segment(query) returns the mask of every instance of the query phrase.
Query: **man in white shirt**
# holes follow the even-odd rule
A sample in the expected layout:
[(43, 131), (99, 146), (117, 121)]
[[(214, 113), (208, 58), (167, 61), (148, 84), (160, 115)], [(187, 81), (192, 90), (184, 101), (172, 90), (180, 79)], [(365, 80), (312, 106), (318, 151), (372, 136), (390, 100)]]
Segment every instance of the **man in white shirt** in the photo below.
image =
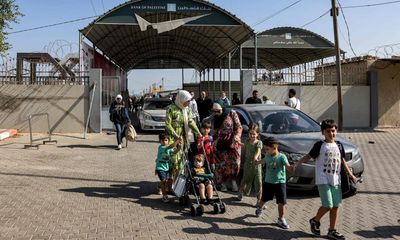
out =
[(290, 89), (288, 94), (289, 96), (289, 97), (288, 101), (285, 101), (285, 104), (290, 107), (294, 108), (298, 110), (300, 110), (300, 104), (301, 106), (300, 100), (295, 97), (296, 93), (295, 89)]
[(200, 117), (199, 115), (197, 103), (195, 99), (195, 95), (193, 91), (189, 91), (190, 95), (191, 93), (192, 98), (190, 102), (189, 108), (191, 109), (192, 113), (193, 120), (198, 124), (200, 123)]

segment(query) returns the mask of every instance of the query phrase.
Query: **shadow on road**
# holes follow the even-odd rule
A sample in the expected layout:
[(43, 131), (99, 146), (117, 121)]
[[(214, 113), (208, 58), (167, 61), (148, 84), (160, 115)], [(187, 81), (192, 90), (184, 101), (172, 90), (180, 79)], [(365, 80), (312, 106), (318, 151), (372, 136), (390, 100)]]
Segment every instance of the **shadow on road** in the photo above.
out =
[[(110, 185), (110, 187), (84, 187), (69, 189), (60, 189), (60, 191), (82, 193), (86, 196), (90, 197), (113, 198), (118, 198), (139, 199), (143, 197), (143, 196), (147, 196), (154, 193), (155, 185), (153, 182), (143, 181), (138, 183), (116, 184)], [(149, 191), (151, 189), (154, 191)]]
[(387, 238), (394, 239), (398, 237), (400, 237), (400, 227), (399, 225), (397, 226), (383, 226), (375, 227), (374, 230), (355, 231), (354, 233), (364, 238), (374, 238), (372, 239), (379, 238)]
[[(240, 237), (248, 238), (267, 239), (276, 239), (278, 235), (280, 239), (305, 238), (310, 238), (314, 235), (300, 231), (283, 230), (279, 228), (276, 224), (272, 223), (267, 223), (251, 222), (252, 218), (257, 218), (253, 215), (247, 215), (232, 219), (227, 218), (222, 215), (219, 217), (215, 217), (208, 215), (204, 215), (201, 217), (173, 216), (166, 217), (166, 219), (176, 221), (180, 220), (184, 221), (188, 221), (188, 217), (192, 221), (198, 221), (202, 223), (210, 224), (210, 228), (201, 228), (197, 227), (183, 228), (183, 232), (190, 234), (207, 234), (211, 233), (225, 236)], [(241, 225), (237, 228), (222, 228), (219, 226), (224, 224), (235, 225)]]
[(390, 192), (374, 191), (359, 191), (356, 193), (361, 194), (365, 194), (380, 195), (400, 195), (400, 192)]
[[(117, 198), (138, 204), (142, 206), (161, 211), (174, 213), (176, 215), (164, 217), (168, 220), (175, 221), (197, 221), (209, 224), (210, 228), (201, 228), (195, 227), (183, 228), (183, 231), (188, 234), (205, 234), (212, 233), (227, 236), (234, 236), (250, 238), (269, 239), (275, 238), (279, 235), (282, 239), (301, 238), (309, 238), (314, 236), (308, 233), (300, 231), (282, 230), (274, 223), (260, 223), (254, 215), (246, 215), (232, 219), (223, 215), (212, 215), (213, 209), (211, 205), (205, 207), (205, 214), (200, 217), (192, 217), (190, 216), (188, 207), (183, 207), (179, 205), (176, 198), (171, 197), (171, 202), (167, 204), (163, 203), (159, 197), (154, 197), (157, 184), (156, 182), (142, 181), (125, 184), (114, 184), (109, 187), (84, 187), (69, 189), (61, 189), (59, 191), (81, 193), (88, 197), (113, 198)], [(234, 196), (223, 200), (227, 203), (228, 212), (230, 205), (249, 205), (234, 201)], [(237, 228), (223, 229), (224, 224), (235, 225), (241, 225)], [(192, 201), (194, 199), (191, 195)]]
[(68, 145), (56, 146), (59, 148), (71, 148), (71, 149), (76, 148), (80, 148), (89, 149), (87, 148), (96, 149), (116, 149), (116, 145), (95, 145), (79, 144), (74, 144), (72, 145)]

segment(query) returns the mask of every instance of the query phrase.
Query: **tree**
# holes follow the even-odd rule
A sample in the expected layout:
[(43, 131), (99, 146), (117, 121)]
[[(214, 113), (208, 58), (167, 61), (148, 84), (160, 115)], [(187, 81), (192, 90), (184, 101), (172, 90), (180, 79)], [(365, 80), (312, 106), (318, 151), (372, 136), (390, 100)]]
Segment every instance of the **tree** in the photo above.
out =
[(11, 46), (7, 41), (7, 30), (11, 29), (13, 28), (9, 25), (12, 23), (18, 23), (18, 18), (23, 15), (20, 11), (19, 7), (15, 2), (15, 0), (0, 0), (0, 54), (4, 54), (5, 52), (11, 48)]

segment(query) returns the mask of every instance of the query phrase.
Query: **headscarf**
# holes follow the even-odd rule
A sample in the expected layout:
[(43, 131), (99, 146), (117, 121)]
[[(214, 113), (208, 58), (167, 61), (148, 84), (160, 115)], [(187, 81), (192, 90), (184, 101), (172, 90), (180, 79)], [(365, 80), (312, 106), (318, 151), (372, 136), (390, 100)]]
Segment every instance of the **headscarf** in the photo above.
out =
[(115, 98), (115, 100), (120, 99), (122, 100), (123, 98), (121, 94), (118, 94)]
[(188, 107), (184, 107), (183, 105), (184, 103), (192, 99), (192, 97), (190, 93), (188, 91), (184, 90), (179, 90), (177, 94), (175, 100), (175, 104), (181, 109), (183, 110)]
[(182, 111), (184, 123), (184, 127), (186, 136), (186, 139), (190, 142), (192, 142), (194, 139), (193, 133), (191, 131), (189, 124), (188, 114), (189, 108), (184, 106), (183, 104), (188, 101), (192, 99), (192, 97), (190, 93), (188, 91), (184, 90), (179, 90), (176, 96), (175, 103)]
[(222, 114), (220, 116), (214, 115), (214, 128), (215, 130), (220, 128), (223, 123), (225, 119), (228, 115), (229, 114), (229, 110), (226, 107), (223, 101), (221, 100), (217, 100), (216, 103), (218, 103), (222, 108)]

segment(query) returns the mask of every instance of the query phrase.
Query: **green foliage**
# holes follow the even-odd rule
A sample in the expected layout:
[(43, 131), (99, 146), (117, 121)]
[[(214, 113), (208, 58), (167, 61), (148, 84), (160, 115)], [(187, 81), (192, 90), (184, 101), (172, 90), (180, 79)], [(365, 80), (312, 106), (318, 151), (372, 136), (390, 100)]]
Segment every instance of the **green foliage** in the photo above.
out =
[(7, 30), (11, 29), (13, 28), (9, 25), (13, 22), (18, 24), (18, 18), (23, 15), (20, 11), (19, 7), (15, 2), (15, 0), (0, 0), (0, 54), (4, 54), (11, 47), (9, 43), (7, 43)]

